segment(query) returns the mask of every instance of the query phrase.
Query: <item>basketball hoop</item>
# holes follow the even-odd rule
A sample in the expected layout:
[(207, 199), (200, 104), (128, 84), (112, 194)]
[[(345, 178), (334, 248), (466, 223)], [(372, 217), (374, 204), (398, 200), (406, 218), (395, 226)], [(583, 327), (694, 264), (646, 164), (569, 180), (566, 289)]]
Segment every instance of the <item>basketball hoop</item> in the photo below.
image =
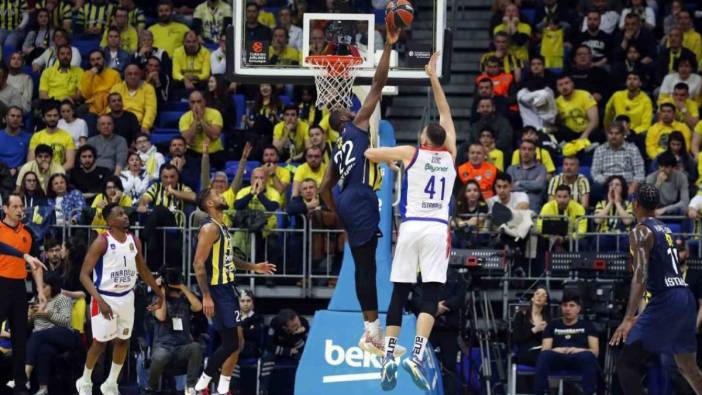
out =
[(320, 108), (325, 107), (330, 111), (338, 109), (350, 109), (352, 105), (352, 87), (359, 67), (363, 62), (363, 58), (359, 56), (349, 55), (314, 55), (306, 57), (306, 62), (310, 64), (314, 74), (317, 96), (316, 106)]

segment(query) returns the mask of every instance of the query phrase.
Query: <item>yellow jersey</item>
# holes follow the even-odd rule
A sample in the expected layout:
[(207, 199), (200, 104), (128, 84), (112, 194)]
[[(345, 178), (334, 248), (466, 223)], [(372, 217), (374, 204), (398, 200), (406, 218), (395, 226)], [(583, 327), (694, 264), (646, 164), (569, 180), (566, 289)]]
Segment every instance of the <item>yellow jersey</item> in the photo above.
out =
[(637, 134), (646, 132), (651, 125), (653, 116), (653, 109), (652, 102), (646, 93), (641, 92), (633, 98), (630, 98), (627, 89), (615, 92), (608, 101), (605, 108), (604, 126), (606, 130), (616, 117), (620, 115), (625, 115), (629, 117), (630, 121), (630, 129), (634, 130)]
[[(223, 119), (221, 113), (214, 108), (206, 107), (203, 116), (205, 122), (214, 125), (221, 127), (223, 126)], [(204, 131), (198, 128), (192, 143), (187, 147), (197, 153), (202, 154), (202, 146), (206, 136)], [(194, 121), (192, 111), (189, 111), (182, 115), (179, 121), (179, 129), (181, 134), (190, 129)], [(223, 150), (221, 138), (209, 144), (208, 153), (215, 153)]]
[(29, 147), (29, 151), (33, 152), (38, 145), (44, 144), (49, 146), (52, 148), (53, 152), (52, 162), (62, 165), (66, 162), (66, 152), (69, 150), (75, 150), (76, 148), (72, 137), (67, 131), (60, 129), (56, 129), (53, 133), (49, 133), (46, 128), (33, 134), (30, 140)]
[(590, 93), (584, 90), (574, 89), (569, 100), (560, 95), (556, 100), (558, 114), (564, 125), (574, 132), (579, 133), (584, 132), (588, 125), (587, 111), (591, 108), (596, 107), (597, 103)]

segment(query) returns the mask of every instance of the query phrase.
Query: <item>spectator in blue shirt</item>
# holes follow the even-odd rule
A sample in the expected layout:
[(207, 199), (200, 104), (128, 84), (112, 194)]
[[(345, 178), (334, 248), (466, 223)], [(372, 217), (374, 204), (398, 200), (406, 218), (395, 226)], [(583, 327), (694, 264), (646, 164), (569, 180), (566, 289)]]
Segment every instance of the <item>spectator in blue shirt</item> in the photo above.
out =
[(6, 128), (0, 131), (0, 161), (8, 167), (12, 176), (16, 176), (19, 168), (25, 163), (26, 155), (28, 149), (31, 136), (30, 134), (22, 130), (22, 126), (23, 114), (21, 109), (16, 106), (9, 107), (5, 117)]

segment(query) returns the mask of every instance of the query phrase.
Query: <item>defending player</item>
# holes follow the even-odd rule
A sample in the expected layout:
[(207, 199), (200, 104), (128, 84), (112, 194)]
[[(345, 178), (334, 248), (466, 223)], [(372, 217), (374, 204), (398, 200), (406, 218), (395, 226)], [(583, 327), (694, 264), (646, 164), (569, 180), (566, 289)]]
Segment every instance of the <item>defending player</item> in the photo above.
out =
[(223, 224), (224, 210), (228, 209), (227, 204), (219, 193), (211, 188), (205, 188), (198, 197), (198, 207), (208, 214), (208, 218), (199, 230), (197, 247), (193, 263), (197, 281), (203, 296), (203, 311), (208, 319), (212, 319), (214, 327), (220, 335), (221, 343), (208, 360), (207, 365), (195, 386), (195, 390), (204, 394), (212, 378), (223, 365), (227, 360), (226, 368), (222, 369), (217, 389), (217, 393), (228, 394), (232, 371), (237, 361), (227, 361), (237, 351), (240, 342), (237, 327), (238, 298), (234, 286), (236, 268), (272, 275), (276, 270), (276, 266), (266, 262), (254, 264), (242, 261), (233, 255), (233, 244), (231, 235)]
[(103, 395), (119, 395), (117, 381), (126, 357), (134, 321), (134, 289), (138, 274), (158, 296), (158, 300), (147, 308), (150, 312), (158, 309), (164, 301), (163, 291), (157, 285), (143, 258), (140, 240), (129, 232), (129, 219), (123, 208), (111, 202), (103, 208), (102, 215), (109, 227), (108, 231), (93, 241), (87, 253), (80, 272), (80, 281), (91, 297), (90, 312), (93, 341), (88, 351), (83, 376), (77, 380), (76, 385), (79, 395), (92, 395), (92, 382), (91, 375), (96, 362), (105, 349), (108, 341), (113, 343), (112, 363), (108, 378), (99, 388)]
[[(610, 341), (611, 346), (626, 343), (618, 360), (616, 369), (623, 392), (627, 395), (635, 395), (644, 394), (642, 379), (647, 361), (655, 354), (662, 353), (673, 354), (681, 374), (686, 378), (697, 395), (702, 395), (702, 374), (696, 364), (696, 323), (697, 307), (695, 298), (680, 274), (676, 248), (669, 228), (654, 217), (660, 198), (659, 191), (654, 185), (645, 183), (639, 186), (634, 204), (634, 213), (640, 223), (630, 232), (630, 249), (633, 256), (633, 275), (625, 317)], [(652, 296), (642, 313), (635, 316), (645, 291), (648, 291)]]
[(449, 206), (456, 176), (454, 165), (456, 154), (456, 134), (449, 107), (436, 73), (436, 65), (439, 55), (437, 51), (424, 68), (429, 77), (440, 117), (439, 124), (431, 123), (422, 130), (420, 137), (420, 147), (404, 146), (368, 149), (365, 154), (367, 158), (376, 163), (384, 161), (403, 161), (405, 170), (400, 206), (402, 217), (390, 278), (393, 283), (393, 291), (387, 316), (387, 327), (384, 347), (385, 355), (381, 376), (381, 385), (384, 390), (391, 390), (396, 386), (397, 365), (393, 356), (400, 330), (403, 307), (417, 279), (417, 268), (421, 270), (423, 295), (421, 310), (417, 320), (416, 334), (411, 357), (403, 360), (402, 366), (408, 371), (419, 388), (426, 391), (431, 388), (423, 367), (426, 345), (433, 325), (441, 291), (446, 279), (450, 249)]
[[(379, 101), (388, 76), (390, 52), (399, 35), (399, 31), (394, 32), (388, 29), (383, 53), (376, 70), (370, 90), (359, 112), (355, 115), (347, 110), (335, 110), (331, 112), (329, 122), (332, 129), (342, 132), (334, 152), (332, 165), (328, 167), (320, 188), (320, 195), (329, 209), (337, 213), (345, 229), (355, 265), (355, 282), (356, 292), (363, 315), (365, 331), (359, 342), (359, 347), (366, 351), (382, 356), (383, 337), (378, 318), (375, 253), (380, 232), (379, 225), (380, 220), (378, 199), (375, 192), (379, 189), (382, 181), (378, 165), (371, 163), (363, 156), (366, 149), (370, 147), (369, 120)], [(335, 202), (330, 189), (338, 182), (341, 190)]]

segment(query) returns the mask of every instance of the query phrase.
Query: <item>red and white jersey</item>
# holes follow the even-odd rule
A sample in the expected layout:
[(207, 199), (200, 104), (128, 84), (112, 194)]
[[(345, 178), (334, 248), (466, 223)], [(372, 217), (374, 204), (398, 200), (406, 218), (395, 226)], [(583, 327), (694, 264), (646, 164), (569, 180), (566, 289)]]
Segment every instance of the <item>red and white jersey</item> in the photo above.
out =
[(108, 231), (99, 237), (105, 237), (107, 244), (106, 249), (94, 268), (93, 275), (94, 284), (99, 293), (110, 296), (122, 296), (130, 293), (135, 286), (138, 274), (136, 264), (137, 247), (134, 236), (128, 233), (125, 241), (122, 243), (116, 240)]
[(433, 221), (448, 224), (449, 216), (449, 208), (456, 175), (452, 156), (448, 150), (422, 146), (416, 149), (415, 156), (406, 168), (402, 184), (400, 210), (403, 221), (417, 220), (422, 221)]

